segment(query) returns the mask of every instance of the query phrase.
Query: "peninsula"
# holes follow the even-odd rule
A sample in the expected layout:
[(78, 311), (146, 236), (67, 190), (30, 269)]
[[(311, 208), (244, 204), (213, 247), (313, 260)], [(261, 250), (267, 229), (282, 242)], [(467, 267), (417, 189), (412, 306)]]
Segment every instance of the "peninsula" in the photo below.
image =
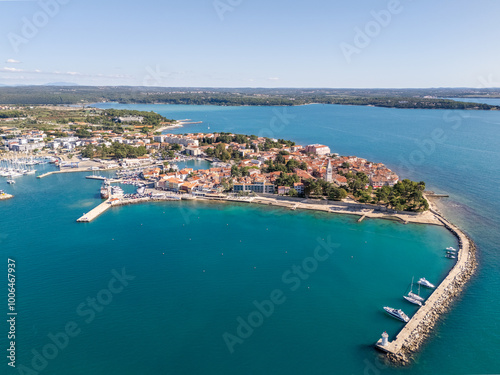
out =
[[(457, 262), (448, 275), (393, 341), (385, 345), (380, 342), (375, 346), (385, 352), (389, 361), (404, 365), (410, 363), (411, 354), (417, 351), (437, 320), (463, 288), (475, 269), (475, 245), (462, 231), (445, 219), (430, 200), (431, 194), (425, 192), (425, 183), (402, 179), (385, 165), (355, 156), (343, 156), (334, 152), (325, 144), (298, 145), (294, 141), (230, 133), (162, 134), (157, 127), (174, 126), (177, 122), (146, 113), (118, 112), (114, 110), (70, 109), (80, 116), (82, 121), (64, 117), (58, 121), (49, 120), (29, 126), (17, 117), (12, 121), (22, 121), (19, 127), (3, 126), (1, 134), (6, 151), (3, 160), (17, 160), (18, 154), (51, 155), (60, 170), (37, 176), (42, 177), (57, 173), (118, 169), (116, 179), (105, 181), (101, 190), (105, 201), (79, 218), (78, 222), (91, 222), (112, 207), (154, 201), (189, 200), (270, 205), (292, 210), (313, 210), (327, 213), (357, 215), (359, 222), (367, 218), (376, 218), (396, 220), (402, 223), (418, 223), (444, 226), (456, 236), (460, 244)], [(178, 161), (193, 160), (206, 160), (212, 164), (207, 169), (177, 168)], [(138, 186), (136, 194), (126, 194), (112, 183), (132, 184)], [(6, 108), (11, 114), (24, 108)], [(97, 174), (87, 177), (106, 180)], [(54, 114), (61, 113), (56, 107)]]

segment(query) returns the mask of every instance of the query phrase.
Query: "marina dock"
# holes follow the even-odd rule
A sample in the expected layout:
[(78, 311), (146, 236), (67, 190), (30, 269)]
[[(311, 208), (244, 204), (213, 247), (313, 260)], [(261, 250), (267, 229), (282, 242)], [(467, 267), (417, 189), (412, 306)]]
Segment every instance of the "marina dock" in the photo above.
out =
[(408, 364), (409, 360), (408, 356), (417, 351), (421, 345), (423, 341), (429, 334), (440, 315), (446, 311), (449, 304), (453, 301), (453, 297), (459, 294), (465, 283), (473, 273), (475, 266), (475, 246), (463, 232), (444, 218), (437, 212), (433, 212), (441, 221), (445, 227), (453, 233), (459, 239), (459, 249), (457, 262), (447, 276), (410, 320), (397, 335), (395, 339), (383, 346), (381, 338), (376, 344), (377, 348), (387, 353), (390, 360), (399, 364)]
[(38, 177), (36, 178), (41, 179), (48, 176), (53, 174), (59, 171), (52, 171), (50, 172), (45, 173), (41, 175), (36, 176)]
[(112, 207), (112, 203), (111, 198), (110, 198), (105, 201), (78, 219), (77, 218), (77, 222), (91, 222), (106, 211), (111, 207)]

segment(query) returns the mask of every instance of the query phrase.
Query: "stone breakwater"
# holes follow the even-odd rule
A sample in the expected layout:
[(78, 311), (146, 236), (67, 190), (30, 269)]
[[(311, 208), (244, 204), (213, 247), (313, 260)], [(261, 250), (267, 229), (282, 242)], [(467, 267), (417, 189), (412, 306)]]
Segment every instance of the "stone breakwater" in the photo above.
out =
[(415, 353), (418, 352), (438, 322), (440, 317), (448, 311), (455, 300), (463, 291), (466, 284), (475, 272), (477, 266), (476, 255), (476, 247), (473, 241), (459, 229), (450, 223), (438, 213), (433, 212), (438, 215), (444, 226), (454, 234), (458, 239), (460, 247), (458, 259), (455, 266), (448, 275), (429, 298), (425, 304), (407, 324), (396, 338), (396, 340), (388, 344), (387, 348), (378, 344), (377, 347), (387, 352), (387, 360), (391, 363), (397, 365), (406, 365), (410, 364)]

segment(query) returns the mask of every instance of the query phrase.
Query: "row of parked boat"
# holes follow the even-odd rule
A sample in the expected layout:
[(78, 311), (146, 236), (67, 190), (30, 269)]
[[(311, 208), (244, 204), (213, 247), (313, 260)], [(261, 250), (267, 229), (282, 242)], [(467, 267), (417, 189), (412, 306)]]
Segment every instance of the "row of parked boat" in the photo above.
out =
[(447, 247), (446, 249), (446, 253), (445, 257), (451, 259), (456, 259), (457, 257), (457, 250), (455, 248), (451, 247)]
[(0, 160), (0, 177), (7, 177), (7, 184), (14, 184), (15, 182), (14, 178), (27, 175), (33, 175), (36, 173), (36, 169), (33, 167), (38, 164), (46, 164), (52, 162), (52, 158), (50, 159), (41, 159), (30, 157), (20, 158), (16, 158), (10, 159), (6, 159)]
[[(420, 296), (420, 287), (422, 286), (426, 288), (432, 289), (436, 286), (424, 278), (420, 278), (417, 283), (418, 283), (418, 293), (413, 293), (414, 278), (411, 282), (410, 290), (407, 295), (403, 295), (404, 299), (409, 302), (416, 305), (421, 306), (425, 300), (424, 298)], [(389, 315), (406, 323), (411, 319), (400, 309), (397, 309), (390, 307), (385, 306), (384, 309)]]

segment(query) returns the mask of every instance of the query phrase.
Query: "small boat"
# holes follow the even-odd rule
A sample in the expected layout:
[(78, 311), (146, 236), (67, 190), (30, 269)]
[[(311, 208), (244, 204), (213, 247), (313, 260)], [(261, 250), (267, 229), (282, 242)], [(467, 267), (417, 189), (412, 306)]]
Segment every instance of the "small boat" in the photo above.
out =
[(433, 289), (434, 287), (435, 289), (435, 285), (434, 285), (424, 278), (420, 278), (422, 279), (419, 279), (418, 284), (419, 284), (425, 287)]
[(456, 249), (452, 247), (447, 247), (446, 250), (456, 251)]
[(122, 188), (118, 186), (112, 186), (111, 189), (111, 194), (114, 196), (123, 196), (124, 194), (124, 192)]
[(454, 251), (448, 251), (446, 253), (451, 255), (455, 255), (458, 254)]
[(412, 297), (408, 296), (403, 296), (403, 298), (404, 298), (411, 303), (421, 306), (422, 306), (422, 302)]
[(384, 307), (384, 310), (390, 315), (395, 318), (400, 320), (404, 322), (408, 322), (409, 321), (409, 317), (400, 309), (396, 309), (389, 307)]
[(446, 254), (445, 257), (451, 259), (455, 259), (458, 258), (454, 255), (450, 254)]
[(109, 197), (110, 192), (109, 189), (109, 183), (105, 180), (102, 185), (100, 190), (100, 194), (102, 199), (108, 199)]
[(6, 181), (8, 182), (6, 183), (11, 184), (15, 184), (15, 180), (11, 179), (10, 179)]

